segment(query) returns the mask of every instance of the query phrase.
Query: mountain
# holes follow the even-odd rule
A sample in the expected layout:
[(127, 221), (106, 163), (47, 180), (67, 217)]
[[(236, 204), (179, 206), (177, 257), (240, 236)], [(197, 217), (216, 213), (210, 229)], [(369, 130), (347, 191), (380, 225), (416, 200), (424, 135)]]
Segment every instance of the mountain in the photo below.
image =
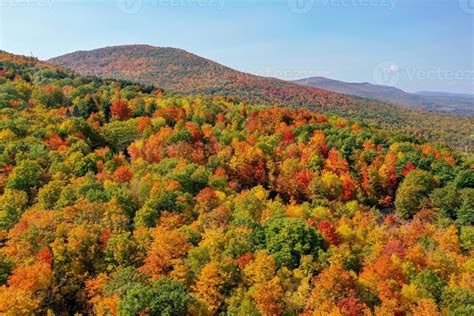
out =
[(440, 97), (457, 97), (474, 98), (474, 94), (460, 93), (438, 92), (440, 91), (421, 91), (414, 93), (417, 95), (425, 96)]
[(422, 91), (416, 93), (417, 96), (421, 96), (426, 102), (427, 106), (436, 109), (436, 110), (474, 116), (474, 94), (459, 94), (455, 93), (435, 92)]
[(371, 123), (440, 141), (468, 150), (474, 145), (473, 135), (474, 118), (459, 117), (418, 112), (396, 105), (364, 98), (355, 97), (318, 88), (304, 86), (274, 78), (262, 77), (238, 71), (180, 49), (142, 45), (125, 45), (101, 48), (89, 51), (79, 51), (50, 59), (49, 63), (69, 68), (82, 74), (138, 82), (152, 85), (159, 88), (181, 94), (195, 94), (233, 97), (250, 103), (294, 107), (305, 107), (322, 113), (333, 114)]
[(397, 104), (414, 109), (433, 112), (449, 113), (474, 116), (474, 95), (437, 92), (427, 92), (409, 93), (397, 88), (381, 85), (376, 85), (365, 82), (363, 83), (352, 83), (335, 80), (322, 77), (312, 77), (293, 81), (293, 82), (302, 85), (324, 89), (335, 92), (378, 100)]
[(164, 47), (155, 47), (147, 45), (126, 45), (122, 46), (107, 47), (90, 51), (80, 51), (50, 59), (48, 62), (54, 64), (70, 68), (82, 74), (150, 84), (168, 91), (189, 94), (205, 94), (225, 96), (236, 96), (255, 101), (273, 104), (311, 102), (315, 104), (329, 105), (334, 104), (341, 105), (348, 101), (347, 97), (317, 88), (308, 89), (279, 79), (261, 77), (238, 71), (180, 49)]

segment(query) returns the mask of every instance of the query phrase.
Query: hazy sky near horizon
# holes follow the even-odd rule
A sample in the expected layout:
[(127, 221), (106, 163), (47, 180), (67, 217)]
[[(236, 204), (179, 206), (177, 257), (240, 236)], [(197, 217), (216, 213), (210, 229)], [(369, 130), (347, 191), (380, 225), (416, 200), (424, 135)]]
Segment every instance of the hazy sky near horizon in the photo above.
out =
[(266, 76), (290, 79), (320, 76), (351, 82), (368, 82), (395, 86), (411, 92), (423, 90), (470, 93), (474, 93), (474, 39), (474, 0), (239, 0), (0, 0), (0, 48), (7, 51), (46, 59), (78, 50), (87, 50), (105, 46), (125, 44), (145, 44), (181, 48), (239, 70)]

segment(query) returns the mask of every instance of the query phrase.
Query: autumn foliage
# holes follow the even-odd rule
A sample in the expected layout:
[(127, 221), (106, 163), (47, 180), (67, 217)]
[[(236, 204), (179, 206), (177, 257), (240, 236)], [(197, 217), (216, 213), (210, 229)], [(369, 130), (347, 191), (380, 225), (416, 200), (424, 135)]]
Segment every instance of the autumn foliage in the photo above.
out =
[(470, 315), (474, 313), (473, 263), (474, 239), (474, 162), (472, 157), (443, 145), (427, 142), (415, 136), (309, 110), (257, 106), (222, 97), (179, 96), (137, 84), (86, 77), (33, 60), (0, 53), (0, 194), (0, 314), (13, 315), (319, 315)]

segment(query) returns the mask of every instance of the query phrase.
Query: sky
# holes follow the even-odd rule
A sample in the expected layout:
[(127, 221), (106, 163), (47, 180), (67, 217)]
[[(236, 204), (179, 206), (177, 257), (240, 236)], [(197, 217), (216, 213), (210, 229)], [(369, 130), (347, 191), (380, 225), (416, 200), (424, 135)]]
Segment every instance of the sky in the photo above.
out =
[(174, 0), (0, 0), (0, 50), (46, 59), (79, 50), (88, 50), (106, 46), (126, 44), (145, 44), (183, 49), (241, 71), (289, 80), (318, 76), (352, 82), (366, 82), (394, 86), (409, 92), (426, 91), (441, 91), (474, 94), (474, 0)]

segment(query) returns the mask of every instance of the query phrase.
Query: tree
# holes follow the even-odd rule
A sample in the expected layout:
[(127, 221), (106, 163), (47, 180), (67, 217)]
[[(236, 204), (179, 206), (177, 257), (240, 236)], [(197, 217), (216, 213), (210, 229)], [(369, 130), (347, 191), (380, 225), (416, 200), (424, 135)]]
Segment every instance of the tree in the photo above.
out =
[(247, 279), (247, 281), (251, 284), (263, 283), (270, 280), (275, 276), (276, 270), (276, 266), (274, 258), (268, 254), (266, 250), (260, 250), (255, 253), (255, 258), (246, 265), (244, 271), (243, 270), (244, 275)]
[(165, 278), (162, 278), (151, 285), (137, 285), (128, 290), (119, 304), (119, 315), (127, 316), (132, 315), (145, 314), (158, 316), (165, 315), (169, 316), (178, 315), (185, 315), (187, 312), (187, 308), (190, 300), (185, 287), (178, 283)]
[(13, 315), (34, 314), (35, 311), (39, 311), (42, 304), (46, 299), (53, 284), (53, 272), (50, 263), (39, 260), (30, 266), (19, 266), (12, 271), (12, 275), (8, 279), (8, 287), (4, 286), (0, 287), (0, 314)]
[(32, 160), (24, 160), (19, 163), (13, 170), (12, 174), (8, 177), (7, 188), (22, 190), (28, 192), (40, 185), (41, 181), (41, 177), (42, 169), (41, 165), (37, 162)]
[(104, 125), (101, 129), (101, 133), (111, 148), (118, 152), (122, 152), (130, 145), (139, 137), (139, 133), (136, 127), (135, 118), (127, 121), (115, 121)]
[(14, 265), (8, 257), (4, 255), (0, 255), (0, 286), (6, 285), (7, 283), (8, 278), (12, 271)]
[(456, 222), (460, 225), (465, 226), (470, 225), (474, 225), (474, 188), (466, 188), (459, 191), (460, 208), (457, 211), (456, 216), (457, 220)]
[(429, 201), (428, 196), (436, 186), (436, 183), (432, 175), (426, 171), (417, 169), (408, 174), (398, 189), (395, 203), (399, 216), (403, 218), (410, 218), (425, 206), (428, 206)]
[(340, 175), (349, 171), (349, 166), (347, 162), (335, 148), (332, 148), (329, 153), (327, 159), (325, 162), (325, 167), (326, 169), (335, 173), (338, 175)]
[(461, 228), (460, 239), (463, 249), (467, 251), (470, 251), (474, 249), (474, 226), (466, 226)]
[(327, 145), (326, 138), (323, 131), (319, 130), (315, 131), (311, 139), (311, 144), (315, 151), (325, 157), (327, 154)]
[(467, 170), (463, 170), (459, 172), (454, 181), (456, 187), (460, 189), (465, 188), (474, 188), (474, 171), (473, 169), (469, 169)]
[(454, 315), (472, 315), (474, 312), (474, 293), (471, 289), (460, 287), (450, 286), (444, 288), (441, 297), (441, 302), (440, 304), (443, 310), (448, 311)]
[(4, 229), (7, 230), (14, 226), (19, 220), (23, 212), (28, 204), (28, 196), (25, 191), (10, 189), (6, 189), (2, 196), (0, 198), (0, 230)]
[(114, 173), (115, 178), (120, 182), (128, 182), (133, 178), (133, 174), (132, 172), (128, 166), (119, 166)]
[(55, 180), (57, 181), (51, 181), (40, 189), (38, 193), (38, 201), (40, 206), (44, 209), (53, 209), (60, 197), (63, 188), (65, 184), (63, 181)]
[(234, 140), (232, 144), (234, 148), (235, 153), (230, 162), (229, 165), (231, 169), (235, 174), (237, 178), (244, 186), (251, 187), (260, 184), (264, 184), (267, 179), (265, 165), (264, 155), (262, 150), (254, 147), (245, 142), (241, 142)]
[(204, 266), (199, 275), (197, 279), (196, 284), (194, 290), (195, 295), (206, 304), (208, 312), (212, 314), (217, 312), (223, 301), (223, 296), (221, 292), (224, 284), (224, 280), (222, 276), (222, 272), (219, 266), (214, 262), (210, 262)]
[(318, 224), (317, 227), (318, 231), (320, 232), (327, 244), (332, 245), (338, 245), (340, 242), (340, 237), (337, 232), (337, 231), (333, 225), (328, 221), (324, 220)]
[(430, 298), (438, 302), (440, 301), (442, 292), (445, 285), (439, 277), (431, 270), (425, 269), (416, 275), (415, 279), (412, 283), (418, 287), (421, 295), (425, 298)]
[(356, 288), (356, 276), (354, 272), (348, 272), (343, 269), (342, 265), (334, 265), (322, 271), (313, 281), (314, 287), (308, 300), (306, 308), (311, 311), (319, 312), (323, 312), (328, 309), (333, 309), (340, 301), (342, 309), (346, 306), (352, 303), (348, 301), (345, 302), (340, 300), (354, 297), (357, 293)]
[(417, 305), (413, 307), (411, 311), (412, 315), (429, 316), (441, 316), (442, 314), (440, 313), (438, 308), (436, 302), (430, 299), (422, 299), (415, 304)]
[(127, 104), (124, 100), (120, 99), (118, 99), (113, 102), (110, 110), (112, 115), (117, 117), (121, 120), (126, 120), (130, 118), (131, 116), (131, 111)]
[(162, 227), (157, 227), (152, 233), (153, 241), (150, 246), (144, 264), (141, 269), (142, 272), (149, 276), (154, 280), (158, 279), (163, 276), (168, 275), (174, 271), (184, 268), (184, 264), (183, 259), (187, 254), (191, 246), (186, 235), (177, 230), (168, 230)]
[(285, 266), (291, 268), (296, 268), (299, 264), (301, 257), (305, 255), (312, 255), (317, 258), (319, 250), (323, 250), (323, 239), (319, 233), (313, 228), (309, 226), (301, 220), (296, 218), (278, 217), (274, 217), (268, 221), (263, 225), (264, 239), (264, 246), (274, 258), (278, 266)]
[(252, 293), (252, 297), (254, 298), (257, 307), (261, 312), (263, 316), (272, 316), (281, 315), (284, 310), (284, 304), (283, 300), (285, 292), (282, 286), (281, 286), (279, 278), (275, 277), (274, 279), (256, 285)]
[(315, 177), (310, 184), (310, 188), (315, 198), (321, 198), (319, 197), (325, 198), (331, 200), (335, 200), (339, 198), (344, 199), (344, 194), (343, 196), (344, 190), (343, 183), (339, 177), (334, 173), (330, 171), (323, 171), (321, 177)]
[(66, 99), (60, 87), (48, 85), (43, 88), (35, 91), (31, 97), (35, 98), (47, 107), (50, 108), (58, 108), (62, 106), (66, 103)]
[(86, 119), (93, 113), (97, 113), (99, 109), (99, 107), (97, 101), (93, 96), (88, 94), (84, 98), (77, 100), (76, 104), (74, 106), (74, 116), (79, 116), (85, 119)]
[[(122, 266), (124, 267), (136, 265), (137, 262), (141, 262), (142, 256), (139, 250), (138, 246), (136, 242), (129, 232), (120, 233), (111, 235), (110, 230), (105, 229), (101, 237), (103, 243), (106, 244), (105, 255), (106, 255), (105, 259), (109, 264), (110, 267), (115, 266)], [(136, 275), (142, 275), (135, 271)]]

